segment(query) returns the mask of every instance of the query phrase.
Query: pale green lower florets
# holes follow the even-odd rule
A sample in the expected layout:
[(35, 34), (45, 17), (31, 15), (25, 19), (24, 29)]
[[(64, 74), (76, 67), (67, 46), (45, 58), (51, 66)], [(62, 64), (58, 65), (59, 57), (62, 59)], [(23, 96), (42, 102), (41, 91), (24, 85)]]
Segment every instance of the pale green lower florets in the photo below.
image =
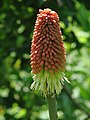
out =
[(61, 72), (59, 69), (59, 71), (53, 74), (47, 71), (41, 71), (40, 73), (36, 74), (34, 74), (33, 79), (34, 81), (31, 86), (31, 89), (39, 90), (44, 96), (52, 95), (56, 93), (57, 94), (59, 94), (61, 92), (62, 86), (65, 76), (64, 72)]

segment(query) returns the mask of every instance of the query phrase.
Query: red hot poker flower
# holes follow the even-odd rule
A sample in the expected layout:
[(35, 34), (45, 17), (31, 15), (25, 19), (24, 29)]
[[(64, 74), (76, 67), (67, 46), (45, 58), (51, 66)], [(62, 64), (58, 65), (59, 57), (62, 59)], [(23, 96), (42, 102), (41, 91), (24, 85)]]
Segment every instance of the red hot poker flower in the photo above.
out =
[(59, 24), (59, 19), (58, 14), (50, 9), (46, 8), (48, 9), (40, 10), (39, 9), (40, 14), (37, 15), (37, 19), (35, 25), (33, 37), (32, 41), (31, 52), (31, 64), (32, 72), (34, 75), (34, 82), (31, 87), (37, 89), (39, 89), (45, 96), (50, 94), (54, 94), (54, 92), (59, 93), (62, 87), (60, 82), (63, 80), (64, 76), (65, 67), (66, 59), (65, 51), (62, 38), (62, 35)]

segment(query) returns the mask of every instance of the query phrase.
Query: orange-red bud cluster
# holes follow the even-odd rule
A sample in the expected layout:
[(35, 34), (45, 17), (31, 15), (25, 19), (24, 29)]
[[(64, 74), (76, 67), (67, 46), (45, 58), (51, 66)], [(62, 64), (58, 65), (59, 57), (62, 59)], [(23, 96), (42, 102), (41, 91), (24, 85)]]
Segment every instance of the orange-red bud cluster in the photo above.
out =
[(66, 60), (65, 51), (63, 43), (62, 36), (59, 24), (59, 18), (56, 12), (52, 11), (51, 10), (47, 8), (48, 9), (40, 10), (39, 9), (40, 14), (37, 15), (37, 19), (35, 25), (33, 37), (31, 49), (31, 64), (32, 72), (35, 74), (39, 73), (42, 70), (46, 70), (50, 72), (57, 72), (59, 69), (62, 73), (65, 69), (65, 64)]

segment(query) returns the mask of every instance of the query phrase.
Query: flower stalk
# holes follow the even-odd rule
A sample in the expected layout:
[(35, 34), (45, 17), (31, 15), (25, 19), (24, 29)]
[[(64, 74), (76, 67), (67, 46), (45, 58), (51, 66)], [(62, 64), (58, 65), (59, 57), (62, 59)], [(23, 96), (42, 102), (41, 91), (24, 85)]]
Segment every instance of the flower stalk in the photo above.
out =
[(50, 120), (58, 120), (57, 113), (57, 109), (56, 100), (55, 96), (51, 97), (50, 95), (48, 98), (47, 96), (47, 100), (49, 111), (49, 116)]

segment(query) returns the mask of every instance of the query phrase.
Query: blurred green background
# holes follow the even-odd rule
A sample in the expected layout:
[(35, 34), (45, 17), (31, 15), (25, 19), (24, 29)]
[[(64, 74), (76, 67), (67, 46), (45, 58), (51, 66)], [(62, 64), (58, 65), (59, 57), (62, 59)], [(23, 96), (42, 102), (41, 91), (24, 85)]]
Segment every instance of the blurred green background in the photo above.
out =
[(60, 22), (61, 28), (63, 34), (65, 46), (67, 54), (66, 77), (71, 81), (71, 85), (65, 82), (65, 86), (61, 94), (57, 98), (57, 103), (59, 120), (90, 120), (90, 1), (88, 0), (0, 0), (0, 120), (48, 120), (48, 114), (47, 103), (45, 99), (36, 91), (35, 92), (30, 90), (30, 86), (33, 80), (32, 79), (30, 63), (29, 59), (31, 42), (33, 33), (34, 25), (39, 8), (43, 9), (48, 7), (57, 12), (60, 18)]

